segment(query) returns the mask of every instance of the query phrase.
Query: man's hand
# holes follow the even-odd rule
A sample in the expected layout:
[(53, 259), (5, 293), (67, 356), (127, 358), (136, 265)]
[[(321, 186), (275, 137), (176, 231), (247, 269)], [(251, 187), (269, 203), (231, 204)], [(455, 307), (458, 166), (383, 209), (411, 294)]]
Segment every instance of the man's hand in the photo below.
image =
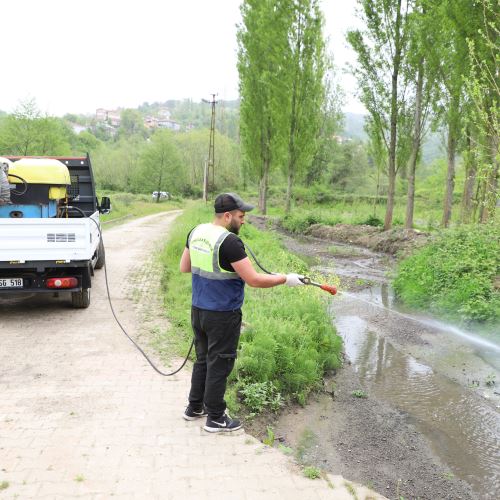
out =
[(285, 284), (291, 287), (303, 285), (305, 284), (300, 280), (305, 276), (297, 274), (293, 273), (292, 273), (286, 275), (286, 280)]

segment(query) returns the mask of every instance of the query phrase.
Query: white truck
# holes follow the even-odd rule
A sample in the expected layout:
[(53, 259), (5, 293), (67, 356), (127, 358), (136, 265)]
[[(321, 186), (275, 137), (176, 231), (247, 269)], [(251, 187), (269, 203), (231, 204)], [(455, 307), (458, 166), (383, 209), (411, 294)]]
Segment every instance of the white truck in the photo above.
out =
[(0, 297), (16, 294), (51, 293), (70, 292), (73, 307), (84, 308), (89, 306), (92, 277), (95, 269), (103, 267), (105, 260), (105, 251), (101, 236), (99, 215), (111, 211), (110, 199), (104, 196), (99, 204), (96, 196), (95, 187), (89, 155), (85, 157), (9, 157), (2, 159), (8, 167), (8, 178), (10, 185), (10, 200), (0, 202)]

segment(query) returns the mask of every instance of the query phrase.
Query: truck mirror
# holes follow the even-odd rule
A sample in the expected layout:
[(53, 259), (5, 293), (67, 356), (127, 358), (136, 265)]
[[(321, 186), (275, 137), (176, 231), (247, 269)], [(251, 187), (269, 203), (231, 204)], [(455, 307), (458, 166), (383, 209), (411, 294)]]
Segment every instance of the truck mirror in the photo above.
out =
[(99, 207), (99, 213), (103, 214), (107, 214), (110, 213), (111, 209), (111, 205), (110, 198), (108, 197), (102, 197), (100, 206)]

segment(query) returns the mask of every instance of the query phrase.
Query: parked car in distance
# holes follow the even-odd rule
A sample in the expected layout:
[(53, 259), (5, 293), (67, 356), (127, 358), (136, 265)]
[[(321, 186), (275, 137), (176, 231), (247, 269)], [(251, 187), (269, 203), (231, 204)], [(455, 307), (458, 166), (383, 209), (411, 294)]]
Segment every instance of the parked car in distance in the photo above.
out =
[(162, 191), (158, 192), (159, 191), (154, 191), (152, 194), (152, 198), (155, 200), (159, 200), (157, 199), (163, 200), (170, 199), (170, 195), (171, 196), (169, 192)]

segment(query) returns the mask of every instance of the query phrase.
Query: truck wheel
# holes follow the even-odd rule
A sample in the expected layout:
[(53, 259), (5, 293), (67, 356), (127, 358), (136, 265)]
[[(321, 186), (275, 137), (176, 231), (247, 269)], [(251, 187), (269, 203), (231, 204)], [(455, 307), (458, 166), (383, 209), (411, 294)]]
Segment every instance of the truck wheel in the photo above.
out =
[(72, 303), (73, 307), (78, 308), (87, 308), (90, 304), (90, 288), (84, 288), (78, 292), (71, 292)]
[(104, 246), (103, 241), (101, 238), (98, 249), (98, 257), (95, 265), (95, 269), (101, 269), (105, 264), (105, 250)]

